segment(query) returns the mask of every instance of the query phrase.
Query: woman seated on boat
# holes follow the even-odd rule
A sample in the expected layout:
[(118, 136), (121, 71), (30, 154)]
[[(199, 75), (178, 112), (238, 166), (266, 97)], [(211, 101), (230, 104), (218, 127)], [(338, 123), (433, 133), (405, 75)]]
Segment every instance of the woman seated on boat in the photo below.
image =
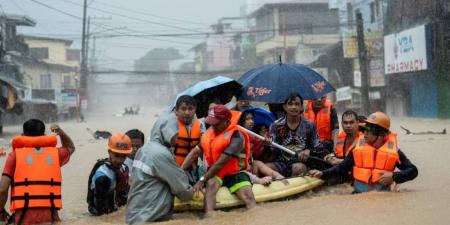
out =
[[(279, 180), (285, 178), (281, 174), (270, 168), (261, 161), (256, 159), (260, 159), (264, 158), (267, 146), (264, 141), (250, 135), (249, 134), (250, 142), (250, 147), (251, 155), (249, 163), (250, 166), (247, 172), (253, 183), (261, 184), (266, 185), (270, 184), (272, 180)], [(239, 125), (249, 130), (253, 130), (254, 126), (254, 114), (249, 111), (242, 113), (239, 121)], [(262, 134), (258, 131), (265, 130), (261, 129), (264, 125), (260, 125), (257, 133)]]

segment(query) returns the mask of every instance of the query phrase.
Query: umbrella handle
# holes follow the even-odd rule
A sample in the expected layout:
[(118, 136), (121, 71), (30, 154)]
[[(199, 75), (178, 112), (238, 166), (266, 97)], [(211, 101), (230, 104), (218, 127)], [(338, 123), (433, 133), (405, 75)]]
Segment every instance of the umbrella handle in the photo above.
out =
[[(295, 155), (296, 153), (293, 151), (287, 148), (272, 141), (271, 140), (271, 145), (291, 155)], [(248, 134), (261, 140), (266, 140), (265, 137), (262, 136), (239, 125), (237, 126), (242, 129)]]

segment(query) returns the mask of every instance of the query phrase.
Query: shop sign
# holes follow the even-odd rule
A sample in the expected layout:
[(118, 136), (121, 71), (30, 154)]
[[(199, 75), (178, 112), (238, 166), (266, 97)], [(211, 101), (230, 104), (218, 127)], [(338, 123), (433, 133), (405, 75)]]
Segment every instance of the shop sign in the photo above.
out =
[(427, 47), (426, 36), (426, 29), (425, 24), (411, 29), (388, 35), (384, 37), (384, 61), (385, 74), (391, 74), (398, 73), (419, 71), (428, 69)]

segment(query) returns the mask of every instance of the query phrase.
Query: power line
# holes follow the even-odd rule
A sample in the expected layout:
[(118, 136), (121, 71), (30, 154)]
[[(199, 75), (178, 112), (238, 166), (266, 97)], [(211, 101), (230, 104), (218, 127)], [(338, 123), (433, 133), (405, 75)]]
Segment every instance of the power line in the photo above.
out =
[(139, 11), (134, 10), (127, 8), (120, 7), (109, 4), (107, 4), (103, 2), (97, 1), (97, 4), (100, 4), (108, 6), (112, 8), (114, 8), (122, 10), (129, 12), (133, 12), (138, 14), (145, 15), (157, 18), (169, 20), (181, 22), (186, 23), (202, 25), (209, 26), (210, 24), (201, 23), (194, 21), (182, 20), (174, 18), (167, 17), (151, 14)]
[[(36, 0), (29, 0), (35, 3), (53, 10), (59, 12), (63, 14), (77, 19), (82, 20), (82, 18), (66, 12), (64, 11), (51, 6)], [(143, 36), (139, 38), (142, 38), (154, 40), (166, 42), (176, 43), (180, 44), (189, 45), (194, 45), (194, 43), (190, 43), (177, 41), (165, 40), (163, 39), (153, 38), (149, 36), (148, 37), (144, 36)], [(124, 33), (116, 31), (117, 34), (114, 36), (124, 36), (128, 33)], [(95, 24), (98, 26), (104, 27), (111, 28), (111, 26), (109, 26), (101, 24)], [(138, 32), (140, 31), (135, 31), (128, 29), (127, 30), (134, 32)], [(145, 34), (140, 34), (143, 35), (147, 35)]]
[(35, 3), (45, 7), (51, 9), (55, 11), (57, 11), (67, 16), (78, 19), (82, 20), (82, 18), (66, 12), (51, 6), (44, 3), (40, 2), (36, 0), (29, 0)]
[[(157, 70), (147, 71), (126, 70), (91, 70), (90, 73), (101, 74), (117, 74), (117, 73), (134, 75), (155, 74), (159, 74), (157, 75), (164, 74), (176, 74), (185, 75), (194, 74), (194, 72), (190, 71), (171, 71), (161, 70), (155, 71)], [(216, 71), (196, 72), (195, 73), (195, 74), (202, 75), (208, 75), (225, 74), (240, 73), (244, 73), (248, 71), (225, 70), (218, 70)]]
[[(147, 23), (161, 26), (175, 28), (180, 30), (184, 30), (194, 32), (196, 32), (196, 30), (190, 29), (188, 28), (171, 25), (166, 24), (153, 21), (130, 16), (102, 9), (93, 7), (91, 5), (90, 9), (92, 9), (105, 13), (117, 16), (134, 20), (143, 22), (147, 22)], [(82, 5), (73, 2), (68, 0), (60, 0), (73, 5), (80, 6), (82, 7)], [(31, 0), (34, 1), (36, 0)]]

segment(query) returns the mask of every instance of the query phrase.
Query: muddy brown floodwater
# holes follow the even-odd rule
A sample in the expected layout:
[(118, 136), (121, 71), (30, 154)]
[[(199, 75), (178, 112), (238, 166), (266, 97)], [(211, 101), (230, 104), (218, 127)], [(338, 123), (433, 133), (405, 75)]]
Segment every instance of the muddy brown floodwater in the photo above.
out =
[[(216, 225), (227, 224), (326, 224), (340, 225), (361, 224), (373, 225), (392, 224), (450, 224), (450, 140), (449, 135), (405, 135), (404, 131), (400, 129), (401, 125), (413, 131), (440, 131), (444, 128), (450, 129), (450, 120), (406, 118), (393, 118), (392, 125), (392, 130), (399, 133), (399, 145), (402, 150), (419, 169), (419, 176), (415, 180), (399, 186), (399, 192), (383, 193), (374, 193), (351, 195), (351, 188), (345, 185), (323, 188), (303, 195), (293, 200), (260, 204), (255, 208), (249, 211), (237, 209), (226, 212), (219, 211), (207, 218), (202, 218), (200, 213), (186, 213), (176, 214), (174, 219), (160, 224), (186, 225), (195, 224), (212, 224)], [(99, 217), (92, 217), (87, 213), (86, 198), (87, 180), (90, 171), (96, 159), (107, 156), (105, 140), (93, 140), (86, 128), (107, 130), (113, 132), (119, 131), (123, 132), (133, 128), (141, 129), (146, 135), (147, 140), (152, 125), (156, 118), (155, 114), (162, 113), (162, 108), (146, 109), (143, 115), (116, 117), (112, 115), (101, 116), (95, 115), (88, 118), (85, 123), (69, 122), (60, 123), (61, 127), (71, 136), (76, 145), (76, 150), (69, 163), (63, 169), (63, 209), (59, 212), (64, 224), (125, 224), (125, 210), (121, 209), (113, 214)], [(21, 126), (9, 126), (5, 128), (6, 136), (0, 141), (0, 145), (4, 145), (9, 142), (9, 138), (21, 132)], [(3, 168), (5, 157), (1, 157), (0, 162), (1, 168)]]

